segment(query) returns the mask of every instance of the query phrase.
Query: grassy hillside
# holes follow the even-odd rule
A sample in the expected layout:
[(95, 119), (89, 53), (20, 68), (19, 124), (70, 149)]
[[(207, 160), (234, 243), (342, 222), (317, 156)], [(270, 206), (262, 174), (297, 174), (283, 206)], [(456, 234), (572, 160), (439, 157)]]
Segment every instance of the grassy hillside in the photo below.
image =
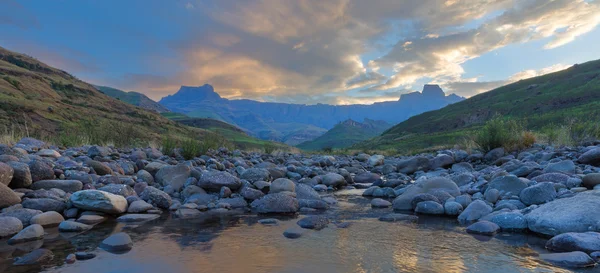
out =
[(321, 136), (311, 141), (304, 142), (297, 146), (298, 147), (305, 150), (317, 150), (333, 148), (338, 149), (349, 147), (352, 145), (371, 138), (377, 136), (387, 129), (391, 127), (391, 125), (384, 121), (377, 121), (365, 119), (363, 123), (352, 120), (347, 120), (338, 124), (333, 128)]
[(97, 89), (103, 93), (109, 96), (133, 105), (149, 110), (155, 111), (160, 113), (165, 112), (169, 112), (169, 110), (163, 106), (147, 97), (146, 95), (136, 92), (131, 91), (127, 92), (117, 89), (105, 86), (93, 86)]
[(406, 152), (442, 146), (451, 146), (469, 138), (477, 128), (497, 114), (520, 121), (529, 129), (535, 131), (552, 130), (552, 127), (573, 120), (599, 123), (600, 111), (600, 59), (582, 64), (576, 65), (565, 70), (516, 82), (470, 98), (464, 101), (453, 104), (439, 110), (427, 112), (413, 117), (389, 129), (380, 136), (355, 146), (355, 148), (374, 149), (394, 149), (400, 152)]

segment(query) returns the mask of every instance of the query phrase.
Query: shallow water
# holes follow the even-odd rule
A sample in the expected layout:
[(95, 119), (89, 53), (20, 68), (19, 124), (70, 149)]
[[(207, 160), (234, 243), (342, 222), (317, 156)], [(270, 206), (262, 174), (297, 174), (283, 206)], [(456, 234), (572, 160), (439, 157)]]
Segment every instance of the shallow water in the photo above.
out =
[[(325, 213), (333, 220), (352, 223), (348, 228), (338, 228), (333, 224), (320, 231), (308, 230), (300, 239), (286, 239), (282, 234), (285, 229), (296, 226), (297, 217), (278, 217), (281, 221), (278, 226), (265, 226), (258, 223), (258, 219), (267, 218), (244, 213), (235, 215), (213, 216), (187, 220), (173, 219), (165, 215), (160, 219), (139, 226), (119, 224), (113, 221), (97, 226), (91, 231), (68, 238), (52, 229), (45, 240), (29, 246), (29, 250), (42, 246), (52, 250), (56, 258), (48, 265), (18, 267), (12, 266), (13, 258), (26, 254), (27, 249), (17, 249), (7, 246), (5, 242), (0, 243), (0, 272), (34, 272), (42, 270), (53, 272), (167, 272), (171, 273), (184, 272), (355, 272), (503, 272), (572, 272), (540, 262), (537, 256), (544, 251), (545, 239), (533, 235), (521, 234), (500, 234), (493, 237), (475, 237), (465, 233), (464, 228), (457, 225), (455, 219), (434, 217), (421, 217), (417, 224), (379, 222), (377, 218), (383, 214), (390, 213), (392, 209), (371, 209), (368, 200), (359, 196), (359, 190), (337, 192), (339, 204)], [(123, 231), (129, 233), (135, 243), (133, 249), (125, 254), (111, 254), (96, 247), (109, 234)], [(97, 258), (68, 265), (63, 262), (65, 257), (78, 249), (86, 249), (96, 254)], [(586, 269), (579, 272), (598, 272), (598, 269)]]

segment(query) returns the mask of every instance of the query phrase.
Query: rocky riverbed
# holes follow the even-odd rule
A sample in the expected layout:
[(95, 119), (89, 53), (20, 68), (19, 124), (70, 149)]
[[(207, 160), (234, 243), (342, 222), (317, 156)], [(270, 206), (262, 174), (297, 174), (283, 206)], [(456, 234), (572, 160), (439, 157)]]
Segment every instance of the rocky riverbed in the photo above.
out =
[[(436, 262), (431, 253), (433, 248), (450, 249), (454, 246), (463, 263), (456, 271), (492, 272), (518, 270), (545, 272), (579, 268), (593, 268), (600, 257), (600, 158), (600, 145), (565, 148), (537, 146), (525, 151), (510, 153), (497, 149), (485, 154), (454, 150), (408, 157), (388, 157), (364, 154), (345, 156), (249, 153), (224, 149), (187, 161), (180, 156), (166, 156), (156, 149), (120, 149), (92, 146), (58, 149), (38, 140), (26, 138), (13, 146), (0, 145), (0, 270), (19, 272), (59, 266), (64, 270), (86, 268), (95, 272), (114, 271), (127, 264), (123, 258), (137, 255), (162, 252), (160, 244), (169, 245), (168, 240), (158, 240), (149, 234), (165, 234), (164, 230), (158, 232), (152, 227), (170, 227), (178, 230), (171, 239), (183, 246), (203, 238), (181, 239), (211, 226), (212, 219), (220, 219), (219, 229), (208, 235), (209, 240), (231, 236), (243, 241), (242, 237), (253, 236), (264, 239), (259, 249), (295, 243), (322, 255), (323, 259), (331, 259), (332, 245), (324, 246), (322, 242), (336, 243), (343, 250), (351, 242), (364, 257), (363, 261), (343, 260), (339, 252), (335, 257), (350, 263), (337, 267), (317, 256), (290, 259), (298, 264), (309, 263), (346, 272), (366, 268), (373, 272), (427, 270), (420, 259), (433, 272), (444, 272), (445, 257)], [(241, 267), (206, 266), (232, 272), (247, 264), (248, 272), (261, 272), (261, 265), (247, 259), (251, 248), (226, 239), (229, 250), (239, 254), (238, 260), (215, 259), (215, 263), (234, 263)], [(497, 241), (508, 237), (525, 239), (529, 251), (525, 260), (516, 259), (517, 251), (487, 252), (485, 247), (498, 248)], [(384, 249), (403, 252), (382, 262), (365, 253), (371, 251), (372, 240), (396, 247), (398, 242), (412, 241), (400, 249)], [(479, 253), (496, 253), (489, 266), (463, 257)], [(272, 261), (262, 266), (280, 272), (301, 272)], [(414, 259), (413, 267), (398, 266), (394, 259)], [(115, 258), (121, 262), (114, 264), (97, 263)], [(502, 268), (493, 261), (508, 261)], [(227, 254), (227, 247), (219, 246), (220, 251)], [(211, 252), (210, 248), (191, 251)], [(372, 263), (384, 263), (384, 267), (377, 267)], [(149, 239), (152, 247), (143, 248)], [(466, 238), (479, 239), (465, 243)], [(495, 242), (486, 244), (477, 240)], [(480, 249), (468, 250), (475, 245)]]

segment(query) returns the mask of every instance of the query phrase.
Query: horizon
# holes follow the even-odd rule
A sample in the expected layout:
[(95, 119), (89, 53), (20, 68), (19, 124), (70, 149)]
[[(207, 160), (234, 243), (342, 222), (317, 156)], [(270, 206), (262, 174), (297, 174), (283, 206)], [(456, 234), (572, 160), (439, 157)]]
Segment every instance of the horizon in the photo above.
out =
[[(265, 1), (248, 1), (239, 3), (224, 1), (178, 1), (166, 3), (158, 1), (98, 2), (81, 1), (53, 10), (54, 2), (21, 2), (9, 0), (0, 4), (0, 35), (12, 38), (2, 41), (2, 46), (11, 50), (27, 54), (91, 83), (144, 94), (156, 101), (177, 91), (180, 86), (198, 86), (209, 82), (223, 98), (313, 105), (318, 103), (338, 105), (363, 104), (397, 100), (400, 95), (420, 90), (424, 84), (439, 84), (445, 92), (467, 98), (512, 82), (564, 69), (574, 64), (599, 59), (600, 54), (587, 45), (600, 43), (600, 0), (514, 1), (497, 1), (491, 4), (480, 1), (438, 1), (425, 3), (378, 1), (365, 6), (361, 1), (333, 1), (314, 3), (307, 1), (280, 2), (269, 4)], [(110, 13), (110, 21), (103, 20)]]

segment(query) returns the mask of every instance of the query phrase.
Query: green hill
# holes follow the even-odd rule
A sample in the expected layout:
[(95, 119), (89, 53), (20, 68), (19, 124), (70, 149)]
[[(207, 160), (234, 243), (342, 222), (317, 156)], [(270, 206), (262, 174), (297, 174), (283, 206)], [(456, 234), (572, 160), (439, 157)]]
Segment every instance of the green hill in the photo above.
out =
[(600, 60), (575, 65), (565, 70), (541, 76), (523, 80), (474, 96), (466, 100), (445, 107), (439, 110), (427, 112), (410, 118), (386, 131), (380, 136), (354, 146), (359, 149), (378, 149), (382, 150), (393, 149), (401, 153), (445, 146), (452, 146), (471, 136), (473, 132), (485, 122), (497, 114), (518, 120), (525, 124), (529, 130), (539, 131), (555, 124), (562, 124), (569, 120), (578, 120), (584, 122), (598, 122), (600, 115)]
[(392, 125), (384, 121), (378, 121), (367, 119), (365, 119), (362, 123), (349, 119), (347, 121), (341, 122), (321, 136), (311, 141), (307, 141), (300, 144), (296, 147), (306, 150), (320, 150), (326, 148), (332, 148), (339, 149), (348, 147), (352, 145), (371, 138), (377, 136), (387, 129)]
[(170, 111), (167, 108), (152, 100), (145, 95), (137, 92), (132, 91), (128, 92), (113, 88), (105, 86), (95, 86), (98, 90), (105, 94), (109, 96), (133, 105), (149, 110), (155, 111), (159, 113), (168, 112)]

